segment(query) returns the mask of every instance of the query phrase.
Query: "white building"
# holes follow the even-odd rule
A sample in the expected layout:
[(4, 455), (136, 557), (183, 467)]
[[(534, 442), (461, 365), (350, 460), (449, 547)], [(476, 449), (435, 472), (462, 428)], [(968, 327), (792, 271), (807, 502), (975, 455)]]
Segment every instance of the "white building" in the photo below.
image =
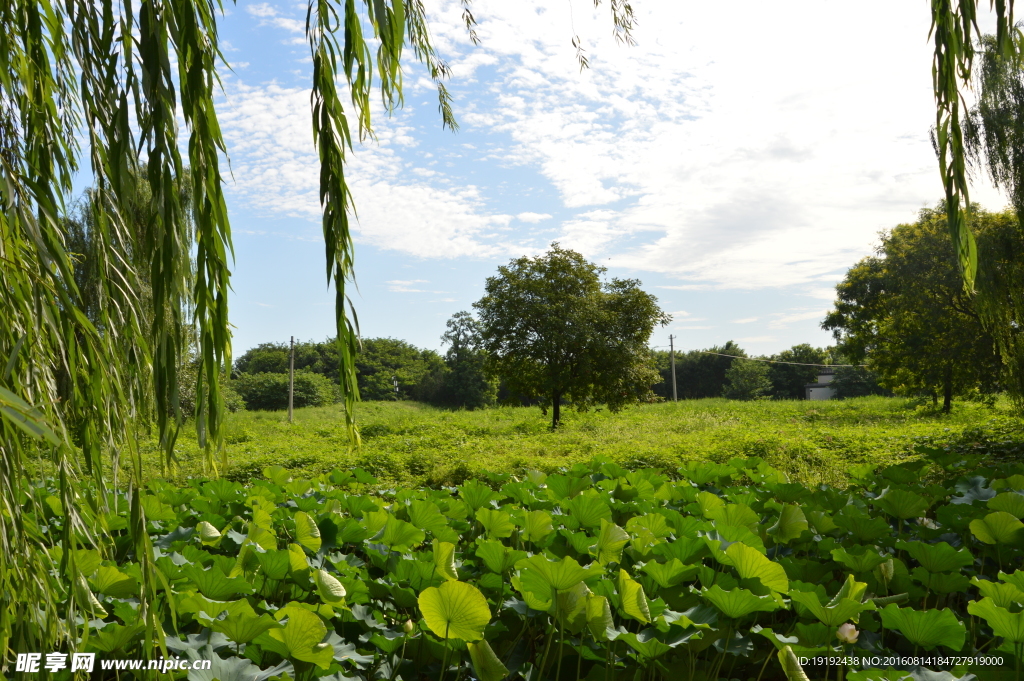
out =
[(809, 384), (805, 384), (806, 399), (811, 400), (829, 400), (835, 398), (835, 389), (830, 385), (834, 378), (834, 369), (831, 367), (820, 367), (818, 371), (817, 383)]

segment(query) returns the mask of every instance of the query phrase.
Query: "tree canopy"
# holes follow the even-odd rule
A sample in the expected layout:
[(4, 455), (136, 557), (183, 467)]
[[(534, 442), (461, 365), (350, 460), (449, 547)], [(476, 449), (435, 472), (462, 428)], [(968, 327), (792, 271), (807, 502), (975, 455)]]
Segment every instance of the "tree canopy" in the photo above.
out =
[[(943, 409), (949, 411), (953, 396), (976, 389), (995, 390), (1000, 372), (1000, 358), (994, 337), (985, 328), (969, 293), (965, 291), (956, 267), (956, 256), (945, 226), (945, 207), (941, 204), (935, 209), (923, 209), (917, 222), (899, 225), (884, 235), (876, 256), (865, 258), (851, 269), (837, 288), (836, 308), (827, 315), (822, 328), (833, 330), (840, 351), (856, 362), (866, 361), (885, 387), (901, 394), (943, 395)], [(1010, 213), (990, 214), (975, 206), (972, 212), (978, 241), (983, 248), (990, 241), (1016, 233), (1016, 218)]]
[(581, 409), (602, 402), (615, 411), (628, 403), (652, 398), (650, 387), (658, 379), (646, 344), (655, 326), (671, 320), (658, 306), (655, 297), (641, 290), (638, 280), (613, 279), (602, 284), (601, 277), (605, 269), (585, 260), (580, 254), (554, 243), (544, 256), (515, 258), (486, 281), (484, 297), (472, 305), (478, 310), (483, 346), (494, 369), (512, 392), (541, 399), (552, 409), (552, 428), (559, 426), (562, 400)]

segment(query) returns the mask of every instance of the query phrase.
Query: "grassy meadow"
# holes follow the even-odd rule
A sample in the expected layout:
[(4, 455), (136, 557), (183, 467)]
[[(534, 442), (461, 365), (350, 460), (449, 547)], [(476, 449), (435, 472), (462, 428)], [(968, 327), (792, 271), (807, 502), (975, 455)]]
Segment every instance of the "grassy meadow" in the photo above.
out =
[[(367, 402), (357, 405), (357, 418), (363, 441), (360, 449), (349, 446), (340, 407), (296, 409), (293, 424), (287, 424), (286, 412), (240, 412), (227, 415), (226, 428), (227, 478), (242, 482), (261, 477), (264, 466), (281, 465), (297, 476), (311, 477), (341, 467), (359, 466), (391, 485), (456, 485), (484, 470), (520, 473), (533, 468), (545, 472), (602, 456), (629, 468), (650, 467), (672, 470), (688, 459), (724, 462), (735, 457), (758, 456), (804, 483), (845, 486), (850, 466), (865, 464), (883, 466), (927, 455), (927, 448), (952, 446), (1018, 458), (1024, 450), (1024, 429), (1006, 401), (992, 407), (968, 402), (956, 404), (952, 413), (944, 416), (929, 405), (906, 399), (872, 397), (830, 402), (697, 400), (639, 406), (614, 414), (604, 410), (567, 413), (559, 430), (551, 432), (548, 419), (538, 408), (506, 407), (475, 411), (445, 411), (414, 402)], [(188, 428), (176, 446), (179, 465), (171, 479), (202, 474), (203, 456)], [(145, 465), (149, 476), (162, 476), (159, 453), (153, 444), (145, 448)]]

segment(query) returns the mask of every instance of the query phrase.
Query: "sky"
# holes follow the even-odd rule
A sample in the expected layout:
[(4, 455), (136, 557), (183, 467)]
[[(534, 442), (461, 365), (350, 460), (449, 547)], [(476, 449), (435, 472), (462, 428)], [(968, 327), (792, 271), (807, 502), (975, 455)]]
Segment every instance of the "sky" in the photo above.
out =
[[(458, 0), (427, 0), (430, 27), (438, 52), (450, 65), (458, 134), (442, 129), (435, 91), (411, 53), (406, 53), (405, 106), (390, 117), (380, 108), (374, 112), (375, 139), (357, 145), (346, 169), (356, 205), (354, 304), (363, 337), (392, 337), (439, 351), (446, 320), (481, 297), (486, 279), (514, 257), (540, 255), (555, 240), (607, 268), (606, 277), (638, 279), (674, 320), (653, 334), (650, 345), (696, 350), (733, 341), (752, 354), (770, 354), (802, 342), (825, 347), (833, 339), (819, 326), (847, 269), (875, 249), (878, 232), (909, 221), (943, 195), (938, 165), (927, 134), (934, 120), (928, 2), (861, 1), (853, 13), (848, 3), (831, 0), (700, 2), (685, 0), (636, 0), (635, 46), (615, 42), (607, 1), (596, 9), (586, 0), (474, 0), (480, 46), (470, 44)], [(219, 22), (229, 71), (218, 111), (231, 158), (226, 190), (236, 255), (230, 303), (235, 357), (258, 343), (324, 339), (334, 333), (334, 295), (327, 285), (318, 193), (319, 165), (312, 139), (309, 97), (311, 62), (304, 33), (306, 2), (239, 0)], [(990, 209), (1001, 209), (1007, 200), (981, 178), (970, 197)], [(579, 34), (591, 67), (581, 73), (571, 41)]]

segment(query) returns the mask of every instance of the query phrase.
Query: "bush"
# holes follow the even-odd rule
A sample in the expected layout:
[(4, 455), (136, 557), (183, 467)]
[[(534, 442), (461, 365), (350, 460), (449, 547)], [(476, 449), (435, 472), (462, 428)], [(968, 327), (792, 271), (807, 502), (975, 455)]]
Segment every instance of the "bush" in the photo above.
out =
[(727, 399), (750, 400), (771, 394), (772, 384), (770, 377), (770, 368), (768, 364), (763, 362), (738, 360), (733, 362), (724, 375), (726, 380), (724, 395)]
[[(247, 410), (281, 410), (288, 408), (288, 375), (279, 373), (264, 373), (248, 374), (242, 373), (230, 385), (241, 398)], [(293, 407), (325, 406), (338, 400), (338, 388), (324, 376), (307, 371), (295, 372)]]

